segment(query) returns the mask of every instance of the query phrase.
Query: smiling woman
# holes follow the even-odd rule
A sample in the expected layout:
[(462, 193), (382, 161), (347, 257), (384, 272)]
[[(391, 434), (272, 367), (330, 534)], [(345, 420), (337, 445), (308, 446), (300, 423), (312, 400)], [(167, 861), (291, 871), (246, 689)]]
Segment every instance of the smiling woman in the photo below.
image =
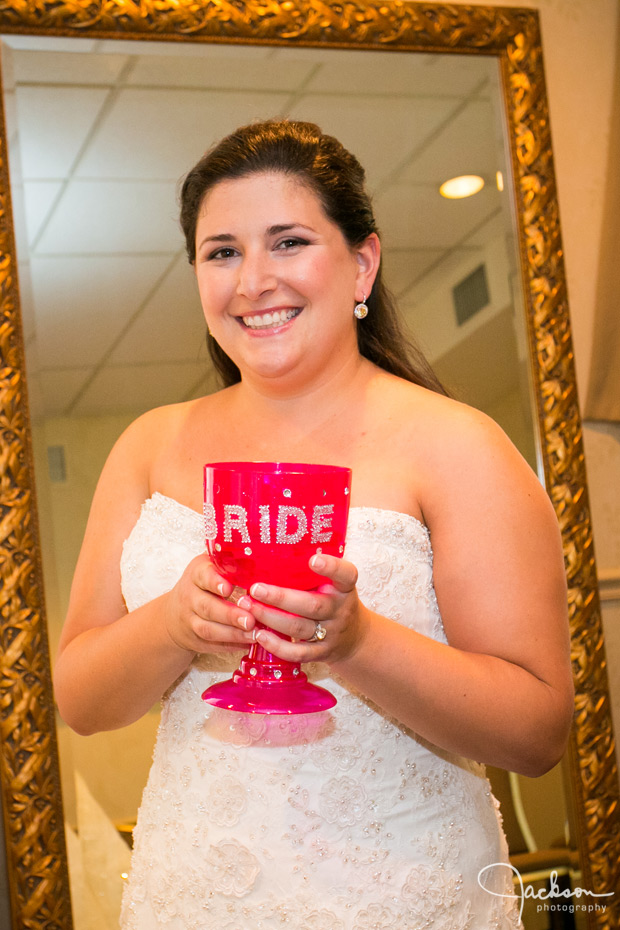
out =
[[(373, 113), (375, 132), (363, 160), (368, 167), (381, 217), (393, 205), (400, 207), (396, 218), (380, 224), (390, 232), (384, 257), (405, 307), (415, 304), (418, 314), (416, 325), (444, 378), (448, 371), (461, 387), (467, 383), (468, 397), (483, 406), (491, 404), (491, 412), (508, 427), (532, 462), (536, 462), (534, 435), (519, 424), (516, 404), (507, 404), (508, 391), (490, 400), (488, 387), (508, 387), (507, 376), (516, 370), (515, 384), (521, 379), (527, 400), (528, 340), (521, 337), (521, 315), (506, 298), (508, 281), (518, 293), (520, 276), (515, 263), (499, 275), (488, 258), (505, 236), (520, 238), (524, 275), (526, 314), (532, 346), (539, 346), (539, 356), (532, 355), (535, 375), (534, 388), (540, 412), (542, 444), (539, 455), (544, 466), (546, 483), (562, 522), (571, 590), (570, 601), (573, 626), (573, 645), (578, 686), (575, 768), (578, 778), (573, 781), (584, 876), (579, 884), (600, 890), (615, 885), (609, 844), (614, 830), (609, 813), (617, 808), (611, 801), (615, 789), (610, 734), (603, 666), (598, 658), (602, 653), (588, 544), (589, 535), (578, 443), (573, 440), (579, 434), (566, 320), (557, 221), (536, 16), (522, 11), (494, 10), (490, 8), (445, 9), (435, 4), (411, 4), (399, 12), (384, 3), (381, 22), (376, 21), (376, 11), (370, 6), (364, 7), (364, 24), (340, 23), (332, 10), (330, 20), (317, 31), (310, 21), (315, 5), (311, 3), (300, 20), (281, 8), (274, 8), (275, 18), (266, 23), (262, 13), (249, 6), (237, 25), (221, 25), (214, 10), (195, 28), (205, 36), (227, 34), (253, 43), (255, 28), (270, 41), (294, 42), (277, 38), (283, 28), (288, 35), (304, 33), (309, 41), (320, 41), (322, 50), (311, 51), (300, 48), (285, 50), (256, 45), (252, 48), (177, 43), (174, 54), (160, 44), (132, 45), (130, 58), (126, 47), (101, 44), (97, 67), (84, 80), (84, 92), (75, 86), (88, 56), (71, 54), (69, 48), (82, 48), (80, 38), (65, 39), (64, 56), (37, 48), (16, 86), (16, 94), (27, 107), (37, 93), (37, 64), (48, 76), (55, 75), (55, 86), (48, 91), (49, 101), (59, 101), (64, 86), (74, 102), (60, 108), (59, 115), (51, 120), (48, 143), (34, 135), (31, 152), (51, 152), (52, 139), (77, 140), (70, 127), (60, 127), (60, 116), (75, 112), (77, 98), (89, 96), (90, 105), (84, 124), (88, 132), (69, 160), (73, 173), (62, 182), (68, 198), (56, 198), (44, 224), (31, 239), (35, 299), (44, 294), (47, 313), (39, 342), (53, 351), (39, 372), (45, 389), (40, 394), (31, 380), (31, 397), (36, 418), (41, 415), (40, 399), (59, 405), (48, 413), (62, 413), (71, 408), (84, 414), (105, 410), (117, 394), (127, 412), (137, 412), (145, 404), (174, 398), (164, 395), (167, 373), (179, 385), (181, 398), (190, 396), (204, 378), (204, 363), (178, 351), (178, 337), (194, 311), (184, 317), (180, 310), (186, 287), (179, 273), (178, 252), (168, 251), (168, 240), (160, 236), (155, 243), (154, 232), (166, 229), (166, 216), (155, 219), (151, 211), (160, 198), (165, 172), (161, 161), (180, 139), (187, 152), (197, 151), (208, 141), (203, 138), (204, 113), (210, 126), (219, 125), (224, 132), (235, 124), (222, 125), (225, 115), (233, 112), (230, 87), (235, 86), (245, 106), (255, 106), (254, 113), (240, 112), (233, 122), (285, 109), (294, 115), (296, 106), (302, 114), (346, 134), (354, 151), (364, 153), (364, 138), (357, 139), (355, 134), (366, 135), (369, 113)], [(4, 724), (2, 768), (13, 909), (16, 925), (21, 926), (21, 914), (37, 912), (40, 924), (51, 911), (69, 926), (69, 917), (59, 916), (66, 902), (53, 883), (58, 877), (62, 885), (62, 857), (53, 855), (59, 838), (50, 825), (59, 817), (56, 807), (45, 807), (44, 800), (54, 783), (47, 774), (52, 758), (48, 754), (50, 734), (49, 706), (41, 701), (36, 668), (20, 672), (30, 653), (28, 644), (36, 642), (35, 655), (41, 656), (40, 634), (31, 619), (24, 627), (11, 607), (10, 634), (19, 631), (20, 659), (14, 663), (14, 649), (4, 651), (3, 680), (32, 698), (31, 703), (18, 696), (3, 704)], [(498, 167), (493, 158), (481, 171), (483, 152), (470, 150), (468, 165), (447, 165), (445, 161), (464, 151), (464, 137), (471, 141), (495, 138), (494, 126), (505, 124), (500, 104), (498, 121), (481, 130), (479, 121), (496, 98), (495, 55), (500, 60), (505, 78), (508, 139), (519, 155), (514, 168), (517, 226), (498, 224), (493, 188), (489, 183), (471, 202), (476, 204), (470, 223), (461, 213), (430, 221), (431, 186), (424, 188), (436, 172), (438, 182), (457, 173), (471, 169), (492, 179)], [(139, 232), (125, 209), (111, 236), (101, 225), (87, 228), (88, 240), (82, 231), (68, 253), (60, 254), (63, 240), (53, 219), (60, 218), (66, 207), (81, 200), (98, 171), (96, 164), (103, 166), (105, 177), (97, 208), (100, 219), (107, 215), (114, 196), (121, 191), (120, 176), (126, 177), (130, 162), (126, 146), (132, 137), (132, 127), (140, 125), (152, 136), (165, 114), (166, 133), (138, 143), (136, 178), (148, 178), (143, 188), (145, 210), (134, 213), (148, 219), (148, 228)], [(491, 302), (458, 331), (441, 309), (451, 306), (451, 285), (459, 285), (482, 266)], [(72, 23), (76, 11), (61, 3), (55, 4), (54, 23), (44, 21), (49, 12), (30, 12), (28, 22), (21, 23), (19, 11), (3, 13), (4, 21), (13, 32), (49, 32), (65, 21), (64, 33), (71, 33), (78, 24), (81, 36), (109, 33), (110, 22)], [(82, 429), (82, 438), (69, 458), (69, 485), (53, 485), (52, 503), (62, 517), (60, 526), (66, 526), (68, 509), (77, 510), (76, 483), (77, 454), (86, 434)], [(192, 14), (175, 4), (174, 23), (161, 5), (149, 13), (146, 5), (140, 24), (143, 38), (153, 26), (160, 36), (174, 33), (180, 21), (185, 29)], [(9, 531), (7, 557), (11, 566), (15, 540), (29, 523), (12, 490), (10, 467), (4, 474)], [(73, 542), (56, 527), (56, 574), (47, 571), (49, 604), (55, 617), (55, 580), (68, 572)], [(23, 836), (41, 840), (43, 857), (36, 867), (30, 851), (27, 858), (38, 875), (52, 876), (52, 881), (35, 887), (29, 879), (31, 867), (21, 855)], [(124, 290), (93, 318), (103, 324), (97, 328), (85, 310), (84, 297), (115, 292), (122, 281)], [(43, 195), (60, 177), (45, 179), (41, 174), (25, 177), (26, 193), (38, 193), (28, 203), (45, 207)], [(160, 276), (164, 251), (169, 274), (160, 302), (150, 301), (141, 281)], [(27, 781), (34, 791), (39, 775), (42, 787), (36, 805), (21, 804), (21, 765), (26, 763)], [(24, 599), (22, 589), (9, 580), (3, 589), (10, 603), (36, 603), (37, 591), (30, 585)], [(137, 242), (153, 243), (160, 251), (151, 258), (144, 252), (125, 259), (117, 252), (124, 242), (131, 247)], [(12, 307), (16, 297), (9, 278), (4, 278), (8, 328), (2, 332), (12, 340)], [(12, 411), (17, 398), (9, 356), (8, 380), (1, 396)], [(40, 754), (23, 730), (19, 708), (29, 708), (28, 731), (40, 733)], [(91, 447), (103, 437), (102, 419), (89, 424), (82, 420)], [(122, 5), (115, 6), (120, 15), (114, 26), (121, 33), (138, 37), (137, 27), (123, 18)], [(376, 52), (345, 53), (329, 46), (332, 41), (350, 46), (375, 44)], [(147, 337), (155, 332), (170, 351), (168, 360), (157, 357)], [(97, 229), (107, 242), (114, 242), (116, 253), (97, 257), (98, 241), (93, 236)], [(49, 438), (44, 445), (69, 448), (65, 426), (62, 440), (54, 436), (49, 418), (45, 428)], [(76, 296), (81, 304), (69, 331), (59, 328)], [(433, 50), (435, 54), (390, 56), (388, 47)], [(84, 328), (79, 367), (70, 362), (69, 347), (82, 337), (80, 327)], [(145, 349), (138, 378), (131, 380), (127, 363)], [(33, 348), (29, 290), (26, 286), (22, 296), (25, 305), (28, 337)], [(53, 114), (50, 103), (37, 109), (36, 130), (46, 131), (42, 114)], [(47, 528), (48, 492), (40, 490), (42, 525)], [(265, 82), (260, 102), (255, 92), (256, 81), (250, 68), (259, 71)], [(56, 263), (65, 270), (43, 283), (42, 272)], [(590, 914), (590, 919), (605, 927), (611, 918), (611, 907), (606, 914)], [(480, 359), (482, 352), (486, 360), (479, 377), (470, 360)], [(98, 139), (104, 143), (105, 156), (97, 161), (94, 147)], [(132, 116), (128, 105), (133, 99), (141, 109), (142, 119)], [(3, 433), (7, 451), (14, 448), (15, 434)], [(20, 123), (20, 138), (23, 149), (28, 151), (24, 122)], [(175, 179), (188, 167), (182, 163), (174, 167), (170, 176)], [(117, 759), (119, 765), (133, 746), (130, 739)], [(285, 101), (281, 88), (294, 85), (294, 95)], [(26, 547), (20, 578), (26, 577), (29, 556)], [(102, 777), (100, 784), (114, 792), (114, 779)], [(510, 357), (518, 358), (520, 345), (522, 368), (505, 362)], [(207, 91), (200, 99), (201, 118), (192, 104), (206, 87)], [(54, 282), (71, 281), (71, 285), (61, 294)], [(501, 163), (502, 175), (509, 180), (512, 173), (508, 164)], [(145, 271), (141, 278), (128, 278), (128, 269)], [(102, 358), (96, 360), (91, 349), (95, 344), (102, 349)], [(508, 199), (502, 201), (510, 213), (511, 185), (507, 185)], [(332, 87), (338, 86), (345, 96), (336, 101)], [(588, 814), (587, 830), (582, 828), (586, 799)], [(47, 553), (53, 552), (49, 536), (43, 538)], [(31, 353), (30, 374), (36, 373), (35, 355)], [(20, 277), (25, 286), (29, 278), (24, 265)], [(19, 421), (12, 413), (6, 418), (14, 427)], [(490, 58), (476, 56), (478, 49), (492, 54)], [(170, 181), (164, 202), (172, 202)], [(539, 249), (541, 228), (547, 249)], [(449, 59), (436, 53), (440, 48), (451, 53)], [(24, 818), (34, 814), (36, 819), (26, 827)], [(431, 88), (440, 92), (438, 99), (430, 99)], [(415, 159), (415, 170), (408, 170), (408, 159)], [(131, 307), (132, 321), (123, 315), (126, 308)], [(410, 197), (415, 187), (418, 196), (414, 206)], [(175, 92), (161, 80), (180, 86)], [(470, 52), (465, 57), (452, 54), (458, 50)], [(94, 118), (95, 108), (103, 104), (99, 117)], [(396, 111), (388, 110), (388, 99), (393, 101)], [(438, 331), (432, 326), (438, 319), (443, 321)], [(226, 91), (221, 85), (221, 75), (225, 73)], [(418, 231), (413, 219), (419, 220), (420, 236), (415, 238)], [(529, 402), (522, 405), (529, 419)], [(171, 315), (172, 300), (179, 311)], [(454, 238), (448, 242), (447, 231), (454, 232)], [(18, 172), (13, 169), (14, 179), (20, 184)], [(214, 794), (212, 809), (219, 810)], [(170, 110), (163, 106), (164, 100), (170, 100)], [(482, 229), (492, 234), (483, 240)], [(547, 295), (542, 305), (538, 300), (541, 294)], [(512, 319), (519, 324), (514, 335)], [(520, 88), (514, 95), (508, 86)], [(397, 130), (398, 141), (389, 134)], [(595, 664), (587, 656), (597, 656)], [(152, 119), (143, 116), (152, 111)]]
[[(182, 208), (189, 255), (194, 255), (200, 295), (211, 338), (239, 369), (240, 380), (212, 395), (152, 410), (135, 421), (116, 442), (99, 479), (72, 586), (54, 674), (60, 715), (80, 734), (131, 725), (161, 699), (162, 721), (134, 836), (135, 848), (120, 924), (128, 930), (254, 926), (268, 930), (286, 919), (298, 930), (319, 924), (342, 930), (433, 922), (437, 930), (495, 925), (506, 930), (522, 926), (508, 871), (497, 869), (481, 886), (477, 875), (490, 862), (508, 864), (508, 849), (483, 762), (537, 776), (557, 764), (565, 749), (573, 708), (565, 581), (560, 537), (553, 509), (537, 477), (491, 419), (422, 383), (403, 345), (388, 345), (410, 378), (393, 374), (389, 356), (374, 361), (364, 355), (359, 329), (395, 311), (377, 282), (381, 249), (362, 168), (340, 143), (311, 123), (281, 119), (254, 123), (223, 139), (189, 174), (181, 194), (195, 205), (192, 222)], [(317, 463), (353, 469), (350, 521), (342, 559), (318, 548), (310, 563), (321, 583), (310, 591), (269, 584), (264, 576), (231, 601), (233, 582), (218, 572), (193, 529), (202, 502), (201, 463), (220, 460)], [(307, 665), (310, 682), (325, 681), (339, 703), (309, 719), (281, 707), (258, 725), (231, 708), (202, 707), (196, 697), (235, 671), (224, 655), (254, 642), (269, 656)], [(226, 791), (246, 796), (243, 808), (224, 820), (207, 800), (226, 783)], [(174, 552), (166, 545), (172, 511), (177, 513)], [(342, 768), (342, 746), (361, 745)], [(366, 298), (368, 318), (357, 319), (353, 308)], [(243, 318), (257, 316), (263, 325), (249, 328)], [(282, 324), (280, 311), (299, 311)]]

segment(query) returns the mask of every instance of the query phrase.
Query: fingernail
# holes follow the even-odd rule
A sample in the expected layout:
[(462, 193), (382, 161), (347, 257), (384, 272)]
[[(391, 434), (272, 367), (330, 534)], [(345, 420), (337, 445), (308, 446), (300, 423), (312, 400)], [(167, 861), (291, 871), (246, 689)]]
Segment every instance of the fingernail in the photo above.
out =
[(258, 583), (252, 586), (250, 590), (250, 594), (254, 597), (259, 599), (266, 594), (267, 590), (265, 585)]
[(325, 561), (323, 557), (319, 554), (315, 554), (310, 560), (310, 564), (313, 569), (321, 569), (325, 567)]
[(217, 591), (220, 595), (220, 596), (224, 597), (225, 585), (223, 582), (217, 585)]
[(249, 626), (250, 620), (250, 618), (246, 616), (243, 616), (238, 618), (238, 622), (241, 627), (245, 630), (247, 630)]
[(249, 610), (251, 607), (251, 602), (249, 598), (244, 594), (237, 602), (237, 606), (243, 609)]
[(262, 644), (267, 636), (267, 634), (262, 630), (256, 630), (255, 628), (254, 633), (255, 633), (254, 640)]

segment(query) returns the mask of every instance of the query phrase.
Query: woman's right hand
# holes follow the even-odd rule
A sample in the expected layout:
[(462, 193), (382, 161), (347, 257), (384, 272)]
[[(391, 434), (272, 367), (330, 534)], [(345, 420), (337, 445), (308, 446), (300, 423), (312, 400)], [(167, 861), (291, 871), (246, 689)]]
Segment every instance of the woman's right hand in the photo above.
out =
[(238, 607), (230, 598), (234, 589), (233, 585), (219, 574), (207, 554), (195, 558), (189, 563), (180, 579), (168, 595), (164, 616), (166, 630), (172, 641), (179, 647), (194, 653), (229, 652), (243, 649), (254, 640), (255, 618), (249, 612)]
[[(111, 585), (100, 585), (101, 596), (94, 599), (87, 583), (87, 572), (82, 570), (76, 590), (73, 610), (65, 627), (65, 639), (58, 653), (55, 670), (56, 697), (61, 716), (77, 732), (84, 735), (128, 725), (146, 713), (178, 678), (186, 672), (196, 654), (244, 651), (253, 640), (254, 617), (229, 599), (235, 588), (216, 571), (206, 554), (192, 559), (173, 589), (128, 612), (122, 612), (122, 604), (112, 602)], [(85, 608), (93, 604), (101, 610), (100, 614)], [(112, 617), (108, 622), (93, 622), (101, 617)]]

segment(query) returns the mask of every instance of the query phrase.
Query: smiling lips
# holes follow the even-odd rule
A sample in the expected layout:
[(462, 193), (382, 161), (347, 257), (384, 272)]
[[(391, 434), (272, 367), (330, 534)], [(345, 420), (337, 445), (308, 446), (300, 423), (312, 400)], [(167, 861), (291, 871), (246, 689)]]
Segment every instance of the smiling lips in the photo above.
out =
[(301, 313), (301, 308), (293, 308), (291, 309), (269, 312), (263, 314), (259, 314), (239, 318), (243, 325), (254, 330), (259, 329), (264, 329), (275, 328), (289, 321)]

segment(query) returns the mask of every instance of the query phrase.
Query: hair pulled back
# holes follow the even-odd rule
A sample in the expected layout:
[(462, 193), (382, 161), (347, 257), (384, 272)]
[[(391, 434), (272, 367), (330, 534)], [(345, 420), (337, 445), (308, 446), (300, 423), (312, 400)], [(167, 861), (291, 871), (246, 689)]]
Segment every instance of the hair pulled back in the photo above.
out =
[[(255, 173), (278, 172), (295, 177), (315, 193), (329, 219), (337, 225), (351, 249), (361, 245), (369, 235), (377, 230), (370, 200), (365, 188), (365, 172), (358, 160), (333, 137), (323, 133), (317, 125), (308, 122), (272, 119), (243, 126), (209, 149), (186, 177), (182, 185), (180, 222), (185, 236), (189, 263), (194, 264), (196, 256), (195, 236), (199, 213), (206, 194), (219, 182), (244, 177)], [(388, 372), (440, 393), (446, 393), (423, 355), (405, 333), (393, 298), (383, 283), (380, 266), (371, 294), (365, 299), (370, 312), (364, 320), (356, 322), (359, 353)], [(207, 342), (212, 361), (224, 386), (229, 386), (241, 380), (239, 369), (209, 333)]]

